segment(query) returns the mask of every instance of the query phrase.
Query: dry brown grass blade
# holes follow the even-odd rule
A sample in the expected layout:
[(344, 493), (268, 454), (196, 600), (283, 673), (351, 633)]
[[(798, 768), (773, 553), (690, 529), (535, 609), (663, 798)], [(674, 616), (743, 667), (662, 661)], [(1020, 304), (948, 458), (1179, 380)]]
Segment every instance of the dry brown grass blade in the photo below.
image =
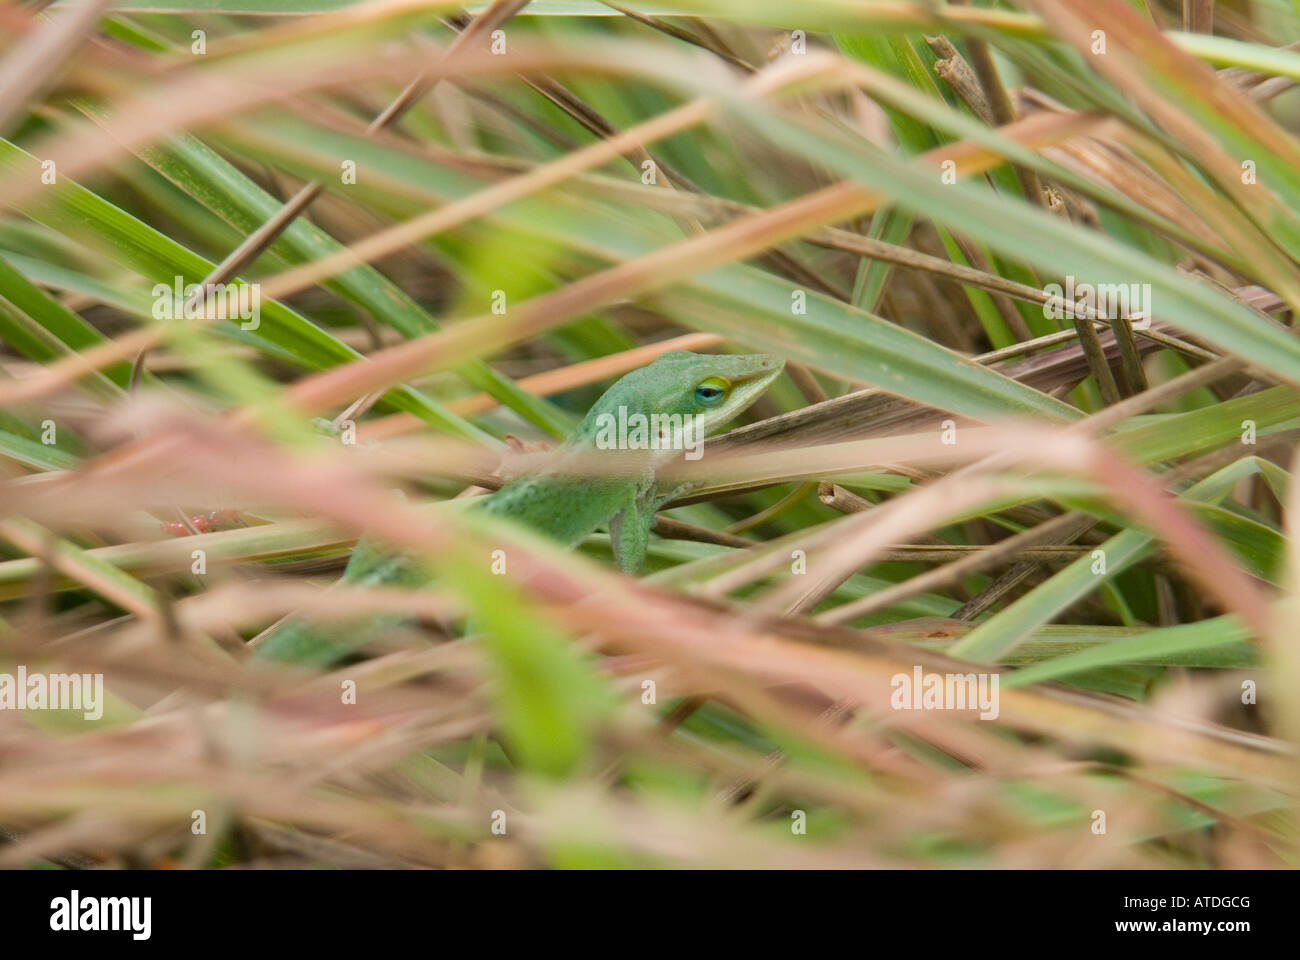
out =
[[(1093, 67), (1131, 95), (1146, 112), (1176, 137), (1241, 208), (1255, 212), (1260, 222), (1268, 222), (1268, 204), (1277, 202), (1268, 192), (1242, 188), (1240, 159), (1229, 155), (1186, 111), (1155, 90), (1142, 75), (1142, 61), (1156, 58), (1183, 77), (1216, 111), (1233, 118), (1240, 128), (1275, 153), (1300, 167), (1300, 146), (1253, 101), (1219, 79), (1212, 69), (1182, 52), (1123, 0), (1067, 0), (1048, 2), (1033, 0), (1032, 5), (1049, 25), (1089, 58)], [(1091, 56), (1092, 31), (1103, 28), (1109, 44), (1106, 56)]]
[(1081, 513), (1071, 512), (1030, 528), (935, 569), (919, 574), (885, 589), (827, 610), (816, 616), (817, 623), (843, 624), (876, 611), (883, 610), (925, 592), (942, 588), (969, 574), (985, 570), (1007, 558), (1023, 556), (1034, 545), (1067, 534), (1085, 523), (1090, 525), (1095, 521)]
[[(856, 655), (787, 642), (760, 628), (757, 634), (732, 615), (719, 612), (705, 618), (703, 610), (690, 614), (679, 599), (646, 606), (640, 590), (606, 601), (595, 583), (581, 607), (563, 608), (557, 612), (569, 618), (581, 614), (576, 624), (590, 630), (599, 625), (604, 633), (696, 669), (709, 664), (720, 670), (741, 670), (755, 676), (803, 680), (832, 698), (862, 704), (922, 738), (950, 725), (952, 718), (895, 711), (889, 707), (890, 680), (901, 666), (918, 663), (938, 672), (958, 672), (970, 666), (908, 648), (881, 645), (879, 657), (863, 651), (858, 638)], [(1015, 719), (1007, 716), (1007, 698), (1003, 697), (1003, 716), (1005, 721), (1056, 736), (1067, 730), (1166, 763), (1174, 751), (1186, 757), (1193, 753), (1202, 761), (1265, 776), (1274, 784), (1285, 783), (1288, 747), (1282, 743), (1196, 723), (1197, 733), (1185, 738), (1177, 723), (1167, 728), (1158, 713), (1071, 691), (1042, 689), (1010, 707)], [(618, 616), (607, 602), (617, 602)]]
[[(998, 473), (1008, 469), (1047, 468), (1085, 476), (1102, 486), (1128, 513), (1157, 533), (1200, 586), (1226, 609), (1237, 613), (1261, 640), (1269, 635), (1269, 605), (1263, 593), (1186, 512), (1171, 502), (1158, 482), (1145, 472), (1127, 465), (1120, 457), (1091, 438), (1092, 424), (1085, 423), (1054, 433), (1029, 424), (995, 430), (962, 429), (962, 457), (969, 460), (985, 457), (971, 466), (893, 500), (874, 511), (845, 518), (808, 537), (804, 551), (819, 558), (809, 585), (795, 579), (769, 593), (758, 607), (770, 613), (805, 609), (823, 598), (886, 545), (944, 523), (947, 518), (1008, 493), (1016, 484)], [(784, 565), (784, 558), (769, 553), (716, 580), (708, 588), (716, 596)], [(909, 459), (890, 455), (883, 463)]]
[(8, 519), (0, 521), (0, 537), (78, 583), (82, 584), (118, 606), (149, 622), (157, 622), (159, 618), (159, 600), (148, 587), (141, 584), (136, 591), (124, 589), (119, 581), (105, 576), (78, 556), (58, 549), (57, 539), (44, 535), (42, 531), (25, 520)]
[(94, 31), (100, 19), (114, 0), (86, 0), (69, 10), (63, 10), (34, 31), (34, 36), (26, 37), (19, 51), (0, 60), (0, 132), (8, 129), (17, 113), (34, 97), (38, 96), (53, 79), (76, 50)]

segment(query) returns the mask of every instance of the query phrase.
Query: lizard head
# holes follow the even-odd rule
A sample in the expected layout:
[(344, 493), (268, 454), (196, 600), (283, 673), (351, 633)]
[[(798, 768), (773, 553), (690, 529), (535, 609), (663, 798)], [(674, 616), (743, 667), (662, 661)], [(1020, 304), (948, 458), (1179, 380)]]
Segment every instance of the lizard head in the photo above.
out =
[(654, 362), (623, 377), (610, 391), (611, 397), (645, 412), (667, 415), (694, 415), (702, 428), (701, 435), (712, 432), (738, 415), (760, 396), (783, 370), (784, 361), (777, 356), (766, 354), (734, 355), (713, 355), (674, 350), (660, 355)]

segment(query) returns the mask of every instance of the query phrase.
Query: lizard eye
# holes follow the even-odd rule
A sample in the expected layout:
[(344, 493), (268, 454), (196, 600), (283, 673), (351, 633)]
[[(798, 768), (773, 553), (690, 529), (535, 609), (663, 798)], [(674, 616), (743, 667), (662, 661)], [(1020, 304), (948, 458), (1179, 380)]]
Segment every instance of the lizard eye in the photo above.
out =
[(729, 381), (721, 377), (710, 377), (699, 384), (695, 391), (695, 400), (705, 406), (714, 406), (721, 402), (730, 390), (731, 385)]

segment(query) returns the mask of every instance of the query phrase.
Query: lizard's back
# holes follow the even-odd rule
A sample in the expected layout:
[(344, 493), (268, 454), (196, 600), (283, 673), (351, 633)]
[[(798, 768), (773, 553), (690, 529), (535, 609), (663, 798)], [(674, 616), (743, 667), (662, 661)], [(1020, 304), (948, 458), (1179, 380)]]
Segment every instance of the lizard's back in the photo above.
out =
[(608, 520), (626, 503), (633, 487), (630, 480), (548, 475), (536, 475), (516, 479), (485, 499), (481, 509), (493, 515), (506, 517), (566, 546), (576, 545)]

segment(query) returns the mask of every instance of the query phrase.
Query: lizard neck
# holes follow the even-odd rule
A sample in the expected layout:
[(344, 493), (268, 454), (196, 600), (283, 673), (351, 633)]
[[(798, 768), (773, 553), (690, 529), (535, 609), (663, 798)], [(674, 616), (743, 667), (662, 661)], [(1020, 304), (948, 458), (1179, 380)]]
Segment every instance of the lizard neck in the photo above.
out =
[(574, 451), (618, 451), (623, 459), (656, 465), (670, 461), (703, 440), (705, 431), (701, 418), (695, 415), (647, 410), (640, 406), (624, 402), (621, 398), (611, 398), (594, 406), (573, 431), (563, 446)]

